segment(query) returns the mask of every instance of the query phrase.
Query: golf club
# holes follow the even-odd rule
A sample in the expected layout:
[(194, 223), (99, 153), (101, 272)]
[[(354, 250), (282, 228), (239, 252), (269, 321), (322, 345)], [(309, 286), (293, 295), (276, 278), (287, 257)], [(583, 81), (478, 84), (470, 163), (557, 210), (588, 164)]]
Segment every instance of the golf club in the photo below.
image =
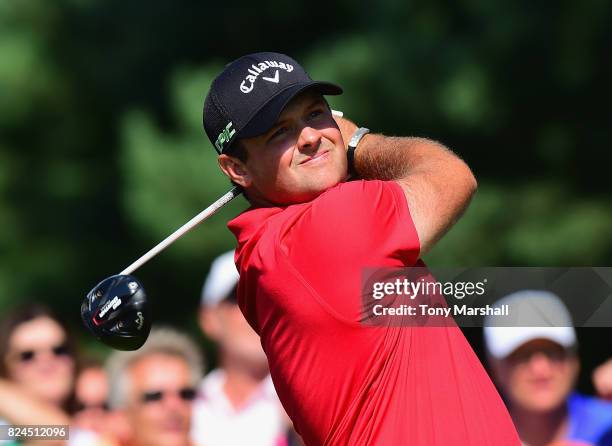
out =
[[(141, 347), (147, 339), (152, 323), (150, 303), (141, 282), (131, 274), (182, 236), (214, 214), (225, 205), (243, 192), (241, 186), (235, 186), (208, 207), (187, 222), (118, 274), (108, 277), (96, 285), (86, 296), (81, 306), (81, 317), (86, 328), (100, 341), (118, 350), (135, 350)], [(343, 113), (332, 109), (332, 114), (336, 117), (342, 117)]]
[(140, 281), (130, 274), (196, 226), (214, 214), (226, 204), (242, 193), (242, 187), (235, 186), (212, 204), (190, 220), (118, 274), (105, 279), (95, 286), (86, 296), (81, 307), (81, 316), (85, 326), (98, 340), (118, 350), (136, 350), (145, 343), (151, 328), (151, 313), (150, 304), (145, 291)]

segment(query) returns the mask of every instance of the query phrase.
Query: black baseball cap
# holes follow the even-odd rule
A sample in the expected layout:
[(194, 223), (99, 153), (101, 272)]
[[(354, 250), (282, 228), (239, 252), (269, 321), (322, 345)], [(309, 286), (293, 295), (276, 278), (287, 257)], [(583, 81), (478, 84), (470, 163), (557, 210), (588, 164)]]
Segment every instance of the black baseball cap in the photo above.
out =
[(338, 86), (329, 82), (313, 81), (301, 66), (293, 59), (286, 55), (272, 52), (260, 52), (244, 56), (230, 63), (214, 80), (204, 103), (203, 124), (207, 135), (218, 153), (224, 152), (236, 139), (258, 136), (268, 131), (274, 124), (289, 101), (298, 94), (308, 88), (316, 88), (324, 95), (339, 95), (343, 90)]

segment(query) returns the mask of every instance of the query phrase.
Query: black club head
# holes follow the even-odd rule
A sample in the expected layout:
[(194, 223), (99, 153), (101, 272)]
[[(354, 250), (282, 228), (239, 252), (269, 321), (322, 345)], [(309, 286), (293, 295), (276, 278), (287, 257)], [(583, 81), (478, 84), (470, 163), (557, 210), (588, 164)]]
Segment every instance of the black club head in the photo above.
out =
[(104, 280), (97, 285), (88, 293), (81, 306), (81, 317), (87, 329), (98, 339), (104, 343), (118, 350), (135, 350), (142, 346), (148, 337), (151, 327), (151, 315), (150, 306), (144, 288), (138, 279), (130, 275), (115, 275)]

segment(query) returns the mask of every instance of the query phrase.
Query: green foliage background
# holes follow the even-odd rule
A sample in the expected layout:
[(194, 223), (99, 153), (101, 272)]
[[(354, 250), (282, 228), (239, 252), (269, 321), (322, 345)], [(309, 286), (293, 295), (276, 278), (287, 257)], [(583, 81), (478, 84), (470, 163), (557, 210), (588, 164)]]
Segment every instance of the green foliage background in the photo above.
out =
[[(470, 0), (458, 3), (385, 0), (373, 3), (268, 0), (256, 4), (240, 0), (234, 2), (137, 0), (21, 0), (0, 3), (0, 310), (27, 299), (46, 300), (65, 314), (80, 332), (78, 310), (82, 296), (98, 281), (121, 269), (229, 188), (216, 166), (214, 153), (201, 128), (201, 108), (211, 79), (224, 64), (250, 51), (271, 50), (289, 53), (304, 64), (314, 78), (329, 79), (345, 87), (345, 94), (330, 101), (358, 123), (387, 134), (428, 136), (446, 143), (473, 167), (481, 187), (466, 216), (426, 259), (432, 265), (474, 266), (479, 265), (612, 265), (612, 215), (609, 168), (610, 130), (609, 94), (612, 5), (604, 0), (546, 2)], [(195, 316), (201, 283), (214, 256), (234, 245), (224, 223), (246, 206), (244, 201), (232, 204), (138, 272), (155, 304), (156, 319), (177, 324), (197, 332)]]

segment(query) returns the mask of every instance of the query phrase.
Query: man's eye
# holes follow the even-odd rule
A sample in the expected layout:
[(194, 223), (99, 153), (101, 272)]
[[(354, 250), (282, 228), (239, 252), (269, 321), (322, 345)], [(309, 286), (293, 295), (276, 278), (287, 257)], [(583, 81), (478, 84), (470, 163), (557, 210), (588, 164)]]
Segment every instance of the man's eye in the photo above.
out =
[(287, 132), (287, 128), (285, 127), (280, 127), (271, 135), (270, 139), (272, 139), (280, 136)]
[(312, 119), (317, 117), (323, 114), (323, 111), (321, 110), (314, 110), (309, 114), (309, 118)]

